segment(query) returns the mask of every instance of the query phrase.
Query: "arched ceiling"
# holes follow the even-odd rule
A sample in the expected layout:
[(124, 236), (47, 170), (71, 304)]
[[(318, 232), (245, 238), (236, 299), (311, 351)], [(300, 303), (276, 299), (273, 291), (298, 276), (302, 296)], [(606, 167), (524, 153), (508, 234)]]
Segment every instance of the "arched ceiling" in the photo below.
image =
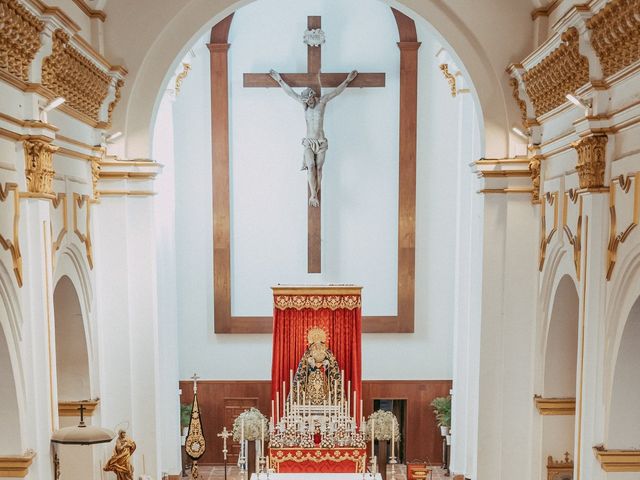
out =
[[(126, 153), (128, 158), (150, 158), (151, 129), (160, 94), (176, 63), (193, 40), (227, 15), (250, 1), (221, 0), (213, 2), (209, 0), (97, 0), (104, 8), (108, 18), (104, 28), (105, 54), (112, 62), (125, 65), (129, 71), (120, 108), (115, 110), (114, 127), (127, 133)], [(458, 0), (451, 2), (440, 0), (391, 0), (386, 2), (419, 21), (423, 19), (432, 25), (457, 55), (474, 85), (484, 118), (485, 157), (503, 157), (508, 155), (508, 139), (510, 126), (520, 117), (512, 97), (505, 69), (509, 64), (524, 58), (533, 48), (533, 28), (531, 10), (540, 6), (538, 0)]]

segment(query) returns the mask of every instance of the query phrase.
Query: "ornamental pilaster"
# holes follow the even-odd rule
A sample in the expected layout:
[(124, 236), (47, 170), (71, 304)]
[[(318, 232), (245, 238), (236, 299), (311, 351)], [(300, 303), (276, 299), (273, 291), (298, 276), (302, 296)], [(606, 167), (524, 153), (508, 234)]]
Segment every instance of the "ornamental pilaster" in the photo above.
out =
[(576, 165), (576, 169), (579, 177), (579, 185), (581, 189), (595, 189), (604, 187), (605, 168), (606, 164), (605, 158), (606, 150), (606, 146), (608, 139), (607, 135), (591, 135), (582, 138), (571, 146), (577, 151), (578, 161)]
[(37, 195), (53, 195), (52, 183), (54, 174), (53, 163), (53, 154), (59, 147), (51, 145), (51, 140), (38, 137), (30, 137), (24, 140), (23, 145), (25, 156), (25, 172), (27, 188), (27, 192)]

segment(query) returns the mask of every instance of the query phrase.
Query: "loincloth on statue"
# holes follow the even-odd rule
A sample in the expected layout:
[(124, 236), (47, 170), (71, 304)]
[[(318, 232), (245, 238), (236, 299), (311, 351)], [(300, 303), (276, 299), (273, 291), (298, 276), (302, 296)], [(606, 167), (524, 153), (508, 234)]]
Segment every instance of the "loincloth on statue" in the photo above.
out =
[[(326, 152), (328, 148), (328, 142), (326, 138), (322, 138), (318, 139), (305, 137), (303, 138), (301, 143), (305, 149), (309, 149), (316, 155), (323, 152)], [(309, 169), (304, 161), (301, 170)]]

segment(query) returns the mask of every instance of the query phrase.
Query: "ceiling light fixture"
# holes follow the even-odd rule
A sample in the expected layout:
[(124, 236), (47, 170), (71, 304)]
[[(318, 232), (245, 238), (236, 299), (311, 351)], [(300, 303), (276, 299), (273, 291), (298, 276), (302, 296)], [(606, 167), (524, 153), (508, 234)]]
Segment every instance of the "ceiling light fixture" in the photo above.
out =
[(106, 142), (112, 142), (123, 135), (122, 131), (117, 131), (107, 136), (105, 139)]
[(66, 101), (64, 97), (57, 97), (45, 104), (41, 104), (40, 113), (39, 117), (41, 122), (47, 122), (47, 113), (53, 110), (61, 105)]
[(529, 140), (529, 136), (522, 131), (519, 127), (514, 126), (511, 130), (512, 130), (512, 132), (523, 139), (528, 141)]
[(581, 107), (586, 109), (590, 109), (592, 106), (592, 99), (583, 99), (575, 95), (568, 93), (570, 94), (566, 94), (566, 98), (572, 103), (578, 107)]

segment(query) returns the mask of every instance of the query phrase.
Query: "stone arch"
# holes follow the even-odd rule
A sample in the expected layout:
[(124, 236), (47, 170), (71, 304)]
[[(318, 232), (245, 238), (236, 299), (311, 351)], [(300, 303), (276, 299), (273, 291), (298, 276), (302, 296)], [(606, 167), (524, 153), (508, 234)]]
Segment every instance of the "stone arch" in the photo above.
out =
[(606, 444), (609, 449), (629, 449), (640, 450), (640, 410), (638, 406), (640, 402), (640, 383), (638, 379), (637, 369), (640, 364), (640, 297), (638, 297), (628, 314), (619, 344), (613, 373), (608, 415), (607, 439)]
[[(151, 45), (139, 69), (131, 74), (132, 88), (124, 93), (125, 112), (117, 112), (116, 121), (124, 115), (125, 143), (126, 156), (130, 158), (150, 157), (152, 132), (163, 91), (178, 63), (193, 42), (230, 13), (247, 4), (251, 0), (210, 2), (206, 0), (190, 0), (176, 15), (157, 36)], [(491, 157), (503, 157), (508, 154), (509, 118), (515, 111), (515, 106), (508, 103), (508, 80), (501, 70), (498, 74), (492, 66), (487, 53), (473, 33), (453, 11), (441, 2), (434, 0), (419, 1), (415, 0), (391, 1), (387, 3), (411, 17), (426, 21), (451, 49), (451, 54), (457, 57), (471, 82), (478, 106), (483, 155)]]
[(22, 424), (23, 414), (21, 407), (24, 403), (23, 393), (24, 389), (22, 371), (17, 349), (20, 334), (19, 327), (21, 319), (17, 295), (12, 283), (11, 276), (2, 263), (0, 263), (0, 425), (2, 425), (2, 435), (0, 435), (0, 455), (21, 455), (25, 449), (22, 443)]
[[(548, 323), (542, 333), (544, 342), (541, 393), (544, 398), (576, 398), (576, 379), (579, 336), (579, 296), (574, 279), (567, 272), (556, 277), (554, 293), (547, 312)], [(542, 416), (541, 455), (541, 467), (543, 472), (547, 457), (551, 456), (560, 460), (565, 452), (574, 453), (575, 415)]]
[(89, 361), (86, 335), (80, 301), (74, 285), (69, 277), (63, 276), (56, 284), (53, 295), (55, 322), (56, 367), (57, 373), (58, 401), (73, 401), (89, 399), (91, 395)]

